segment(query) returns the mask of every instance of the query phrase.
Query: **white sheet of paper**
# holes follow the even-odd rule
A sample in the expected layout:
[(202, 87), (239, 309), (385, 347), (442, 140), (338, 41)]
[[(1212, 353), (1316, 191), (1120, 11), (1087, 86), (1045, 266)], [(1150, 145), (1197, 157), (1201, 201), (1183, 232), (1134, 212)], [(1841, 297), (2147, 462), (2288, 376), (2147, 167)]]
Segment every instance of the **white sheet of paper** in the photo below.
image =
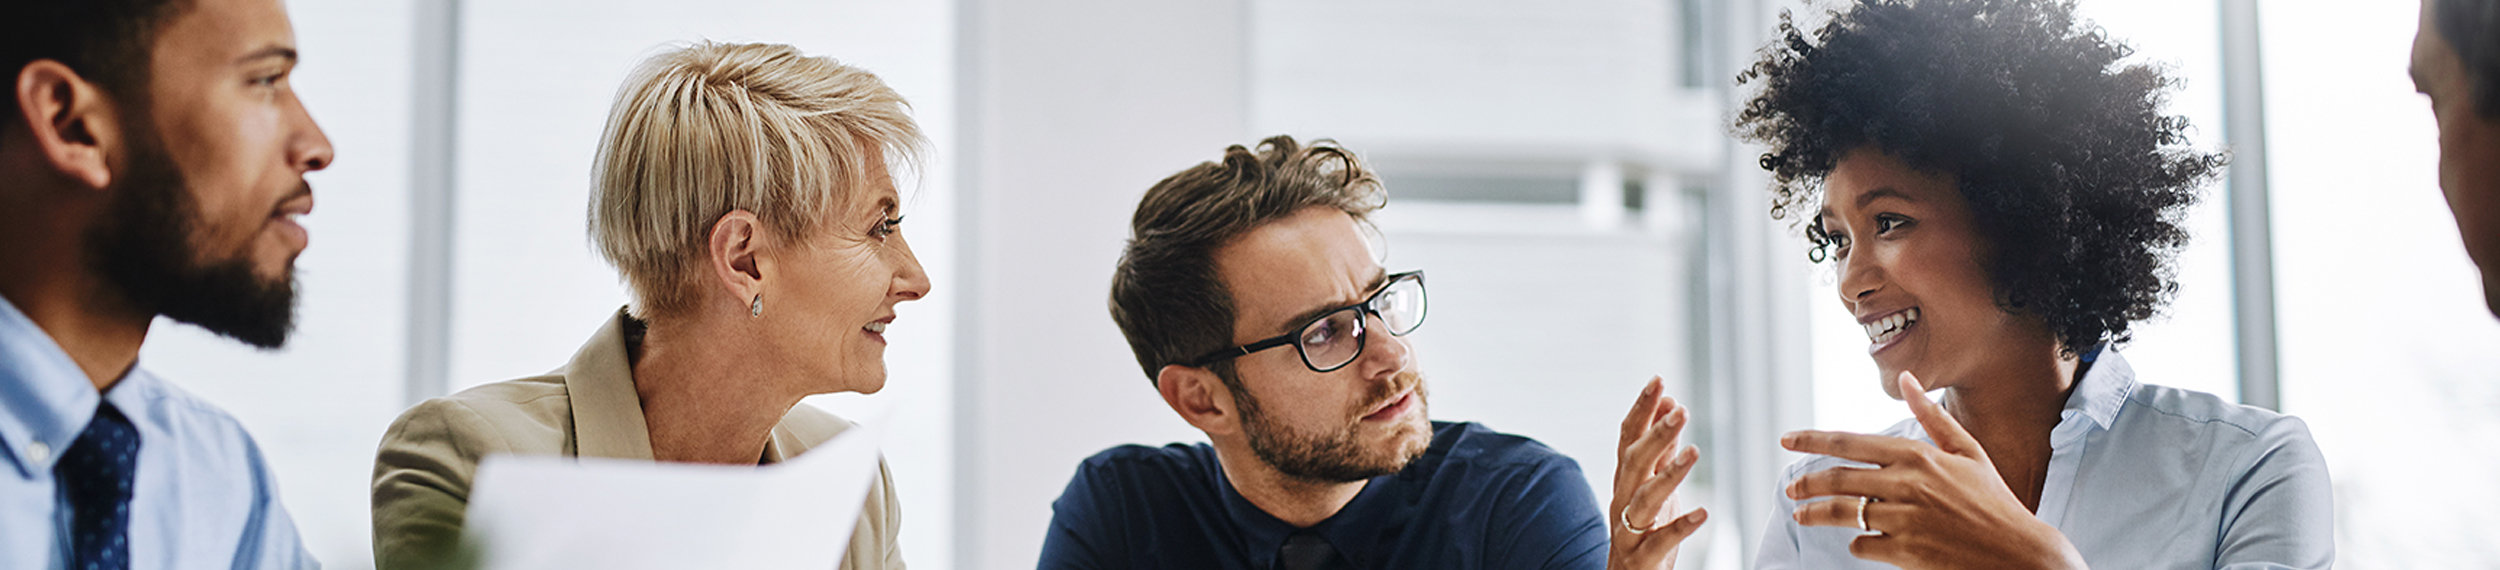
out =
[(641, 569), (723, 568), (828, 570), (839, 566), (877, 470), (882, 421), (857, 425), (787, 462), (759, 467), (675, 464), (592, 458), (491, 456), (482, 461), (468, 505), (463, 540), (487, 570), (528, 570), (564, 568)]

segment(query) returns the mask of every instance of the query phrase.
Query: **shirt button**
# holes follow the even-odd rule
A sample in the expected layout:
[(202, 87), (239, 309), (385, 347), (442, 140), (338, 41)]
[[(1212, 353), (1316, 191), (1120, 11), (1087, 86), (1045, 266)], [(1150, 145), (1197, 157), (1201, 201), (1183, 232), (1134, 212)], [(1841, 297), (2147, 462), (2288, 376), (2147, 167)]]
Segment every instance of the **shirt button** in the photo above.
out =
[(50, 451), (46, 444), (39, 442), (32, 442), (29, 446), (26, 452), (30, 462), (39, 464), (46, 462)]

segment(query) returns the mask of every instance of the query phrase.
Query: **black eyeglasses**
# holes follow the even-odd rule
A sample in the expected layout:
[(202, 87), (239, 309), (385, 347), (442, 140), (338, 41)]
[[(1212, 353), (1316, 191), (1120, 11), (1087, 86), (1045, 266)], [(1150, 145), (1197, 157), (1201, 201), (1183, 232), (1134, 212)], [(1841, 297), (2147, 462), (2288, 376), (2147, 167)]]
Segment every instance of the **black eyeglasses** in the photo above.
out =
[(1288, 344), (1295, 346), (1306, 366), (1316, 372), (1330, 372), (1345, 366), (1359, 357), (1367, 343), (1367, 315), (1378, 317), (1389, 334), (1403, 336), (1418, 328), (1425, 316), (1427, 307), (1423, 272), (1419, 270), (1387, 276), (1388, 283), (1362, 302), (1335, 309), (1300, 326), (1293, 332), (1239, 346), (1218, 350), (1199, 357), (1187, 365), (1199, 367)]

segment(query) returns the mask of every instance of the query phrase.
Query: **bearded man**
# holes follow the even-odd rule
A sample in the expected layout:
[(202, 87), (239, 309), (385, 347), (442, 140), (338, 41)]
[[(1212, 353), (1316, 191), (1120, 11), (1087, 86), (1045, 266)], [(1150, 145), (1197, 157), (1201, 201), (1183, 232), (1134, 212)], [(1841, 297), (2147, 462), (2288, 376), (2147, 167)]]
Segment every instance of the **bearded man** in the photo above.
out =
[(1282, 135), (1175, 174), (1148, 190), (1132, 220), (1133, 235), (1113, 277), (1111, 310), (1145, 372), (1172, 410), (1208, 436), (1210, 443), (1115, 447), (1085, 460), (1057, 502), (1039, 566), (1045, 570), (1183, 568), (1264, 570), (1342, 568), (1662, 568), (1705, 516), (1699, 511), (1674, 516), (1667, 501), (1698, 455), (1678, 439), (1688, 414), (1651, 383), (1625, 421), (1614, 507), (1602, 514), (1576, 462), (1533, 440), (1469, 423), (1431, 422), (1416, 354), (1404, 336), (1421, 325), (1427, 308), (1423, 271), (1391, 272), (1380, 266), (1362, 230), (1367, 215), (1385, 204), (1385, 190), (1353, 153), (1323, 140), (1307, 146)]
[(293, 260), (307, 246), (307, 232), (294, 218), (310, 212), (314, 200), (303, 175), (331, 164), (334, 151), (292, 90), (289, 77), (298, 59), (292, 29), (281, 0), (84, 0), (11, 2), (0, 22), (0, 66), (10, 77), (7, 113), (0, 117), (0, 449), (0, 558), (0, 568), (315, 568), (279, 499), (275, 482), (251, 436), (227, 413), (136, 366), (152, 320), (163, 315), (264, 349), (282, 346), (291, 330), (294, 300)]

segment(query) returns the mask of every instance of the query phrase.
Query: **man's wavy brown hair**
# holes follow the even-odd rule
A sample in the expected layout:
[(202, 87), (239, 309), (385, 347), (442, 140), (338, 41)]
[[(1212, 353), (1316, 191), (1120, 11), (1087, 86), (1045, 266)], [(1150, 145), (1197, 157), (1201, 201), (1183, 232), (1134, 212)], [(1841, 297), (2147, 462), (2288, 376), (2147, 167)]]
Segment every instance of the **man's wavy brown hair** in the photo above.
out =
[[(1236, 315), (1231, 294), (1218, 274), (1213, 254), (1235, 238), (1307, 208), (1326, 207), (1345, 212), (1360, 222), (1386, 203), (1385, 191), (1376, 176), (1352, 153), (1325, 139), (1302, 145), (1290, 136), (1280, 135), (1263, 140), (1255, 151), (1238, 144), (1228, 147), (1221, 161), (1201, 163), (1164, 179), (1147, 191), (1132, 219), (1132, 234), (1118, 263), (1111, 287), (1110, 310), (1150, 382), (1165, 365), (1185, 364), (1193, 358), (1231, 345)], [(1229, 385), (1239, 388), (1228, 361), (1211, 367)]]

